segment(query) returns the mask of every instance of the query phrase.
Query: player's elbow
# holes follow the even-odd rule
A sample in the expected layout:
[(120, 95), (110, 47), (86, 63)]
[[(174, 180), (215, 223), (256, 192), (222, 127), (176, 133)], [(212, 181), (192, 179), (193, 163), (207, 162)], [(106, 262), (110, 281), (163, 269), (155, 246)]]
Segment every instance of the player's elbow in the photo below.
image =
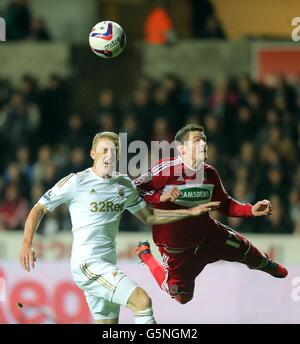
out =
[(153, 221), (151, 218), (151, 215), (147, 215), (144, 214), (137, 216), (140, 221), (144, 224), (147, 225), (151, 225)]
[(144, 224), (148, 225), (152, 225), (156, 224), (155, 219), (156, 218), (152, 215), (149, 215), (149, 216), (145, 218), (143, 222), (144, 222)]

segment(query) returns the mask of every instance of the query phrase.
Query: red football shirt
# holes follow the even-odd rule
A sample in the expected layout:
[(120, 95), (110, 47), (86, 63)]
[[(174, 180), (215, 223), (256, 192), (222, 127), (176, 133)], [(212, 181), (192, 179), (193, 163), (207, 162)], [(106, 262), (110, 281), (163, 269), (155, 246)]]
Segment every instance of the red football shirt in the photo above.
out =
[[(152, 204), (154, 208), (169, 210), (187, 208), (203, 203), (207, 203), (213, 201), (221, 201), (219, 211), (227, 216), (236, 217), (248, 217), (252, 216), (251, 207), (253, 206), (249, 204), (242, 204), (229, 196), (226, 191), (215, 168), (207, 164), (203, 164), (202, 174), (188, 168), (183, 162), (180, 157), (174, 158), (161, 159), (147, 172), (138, 178), (134, 180), (134, 184), (147, 203)], [(209, 227), (214, 224), (214, 220), (207, 214), (197, 217), (187, 218), (173, 223), (153, 226), (153, 239), (156, 245), (171, 248), (186, 248), (196, 246), (202, 242)], [(160, 197), (161, 193), (175, 186), (181, 190), (182, 195), (173, 202), (160, 203)], [(199, 179), (199, 175), (203, 177)]]

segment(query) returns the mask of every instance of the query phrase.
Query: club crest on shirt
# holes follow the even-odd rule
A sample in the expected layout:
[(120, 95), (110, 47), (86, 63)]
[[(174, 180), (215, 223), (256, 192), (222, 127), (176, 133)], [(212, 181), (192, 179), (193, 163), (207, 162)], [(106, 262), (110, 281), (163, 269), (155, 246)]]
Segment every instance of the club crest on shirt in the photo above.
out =
[(118, 188), (118, 192), (119, 196), (123, 197), (125, 194), (124, 188), (120, 186)]

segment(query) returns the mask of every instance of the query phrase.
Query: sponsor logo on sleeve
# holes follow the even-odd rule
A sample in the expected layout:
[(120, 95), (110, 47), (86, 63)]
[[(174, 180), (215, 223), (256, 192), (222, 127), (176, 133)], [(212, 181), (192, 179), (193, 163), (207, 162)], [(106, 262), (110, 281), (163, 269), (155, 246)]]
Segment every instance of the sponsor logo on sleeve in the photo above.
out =
[(57, 195), (53, 192), (52, 188), (51, 190), (50, 190), (46, 193), (43, 195), (43, 199), (44, 198), (49, 201), (54, 197)]

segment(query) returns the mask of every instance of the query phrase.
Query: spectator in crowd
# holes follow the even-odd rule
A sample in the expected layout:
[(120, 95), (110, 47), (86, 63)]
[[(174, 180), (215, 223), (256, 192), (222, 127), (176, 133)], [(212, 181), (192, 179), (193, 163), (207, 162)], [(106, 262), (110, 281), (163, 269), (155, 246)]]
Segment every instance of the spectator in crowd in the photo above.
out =
[(58, 181), (57, 174), (57, 169), (53, 162), (51, 161), (50, 161), (44, 166), (43, 171), (43, 172), (41, 180), (41, 184), (44, 190), (48, 190), (50, 188), (49, 186), (53, 185)]
[(33, 184), (30, 191), (30, 197), (29, 208), (33, 207), (36, 203), (41, 197), (44, 193), (44, 191), (45, 191), (41, 185), (36, 183), (37, 184)]
[(49, 144), (52, 146), (61, 141), (64, 137), (66, 132), (69, 109), (70, 107), (70, 96), (68, 90), (63, 81), (58, 75), (53, 74), (50, 78), (48, 84), (47, 88), (41, 93), (40, 103), (41, 113), (41, 125), (42, 140), (41, 144)]
[(13, 183), (11, 183), (6, 186), (4, 193), (4, 198), (0, 202), (0, 229), (13, 230), (18, 230), (22, 229), (25, 223), (29, 210), (26, 200), (20, 195), (18, 185)]
[(45, 23), (43, 19), (41, 18), (34, 18), (31, 22), (31, 28), (29, 36), (29, 39), (37, 41), (49, 41), (51, 38), (49, 33), (46, 27), (45, 28)]
[(7, 7), (4, 11), (4, 18), (6, 22), (6, 37), (8, 41), (19, 40), (25, 40), (46, 41), (50, 40), (50, 35), (46, 27), (43, 19), (38, 17), (36, 18), (32, 16), (30, 5), (30, 0), (10, 0)]
[(22, 146), (17, 149), (16, 156), (16, 161), (20, 170), (21, 176), (25, 179), (28, 184), (31, 184), (33, 179), (33, 167), (30, 160), (30, 150), (27, 146)]
[(68, 147), (68, 150), (72, 150), (74, 148), (79, 146), (83, 148), (88, 148), (88, 139), (86, 134), (87, 130), (84, 123), (83, 124), (83, 119), (81, 115), (80, 114), (75, 112), (76, 113), (72, 113), (68, 119), (68, 125), (64, 141), (65, 146)]
[(57, 177), (58, 180), (67, 175), (71, 173), (76, 173), (80, 171), (84, 170), (89, 166), (88, 163), (85, 158), (86, 154), (82, 148), (80, 147), (75, 147), (70, 153), (70, 160), (65, 163), (64, 165), (61, 169)]
[(206, 39), (225, 39), (226, 37), (220, 21), (217, 16), (213, 5), (211, 1), (207, 0), (191, 0), (192, 10), (192, 28), (193, 36), (197, 38)]
[(143, 121), (143, 126), (145, 130), (145, 136), (149, 136), (150, 135), (153, 119), (153, 106), (151, 102), (150, 96), (150, 92), (149, 87), (145, 88), (146, 87), (139, 87), (134, 90), (132, 100), (130, 104), (129, 105), (129, 112), (134, 113), (138, 121)]
[(173, 134), (170, 130), (170, 124), (165, 116), (159, 116), (157, 117), (156, 117), (153, 123), (153, 129), (151, 137), (151, 141), (160, 141), (165, 140), (170, 143), (173, 141)]
[(290, 217), (285, 215), (287, 214), (285, 210), (282, 202), (278, 196), (274, 194), (275, 195), (271, 196), (270, 200), (272, 204), (272, 216), (271, 216), (266, 219), (265, 220), (265, 224), (259, 228), (259, 232), (262, 232), (272, 234), (277, 234), (281, 233), (285, 234), (289, 234), (293, 232), (293, 229)]
[(223, 131), (221, 127), (222, 123), (212, 112), (210, 112), (205, 115), (203, 123), (204, 123), (205, 131), (210, 143), (211, 143), (215, 144), (217, 148), (220, 153), (223, 153), (227, 151), (226, 142), (226, 141), (223, 135)]
[(122, 125), (121, 132), (127, 134), (127, 141), (129, 145), (132, 141), (133, 141), (142, 139), (141, 138), (141, 137), (145, 137), (145, 134), (143, 130), (139, 124), (137, 118), (132, 114), (127, 114), (123, 119)]
[(289, 202), (290, 216), (292, 221), (295, 228), (295, 232), (298, 234), (300, 234), (300, 189), (295, 189), (291, 191), (289, 195)]
[(33, 104), (37, 104), (39, 100), (39, 95), (38, 86), (37, 82), (35, 78), (29, 74), (27, 74), (22, 77), (19, 87), (19, 91), (23, 96), (26, 103)]
[(241, 106), (238, 110), (237, 116), (234, 127), (234, 131), (233, 135), (234, 137), (235, 149), (238, 150), (244, 140), (250, 141), (255, 137), (256, 129), (256, 123), (253, 114), (248, 106)]
[(195, 89), (191, 91), (189, 102), (189, 112), (194, 115), (197, 115), (201, 121), (204, 116), (205, 111), (206, 112), (208, 107), (207, 104), (207, 99), (200, 90)]
[(112, 113), (107, 112), (103, 112), (98, 115), (98, 118), (95, 124), (95, 131), (112, 131), (117, 125), (116, 124), (115, 118)]
[(170, 15), (164, 5), (163, 1), (156, 1), (156, 3), (148, 15), (145, 22), (144, 29), (145, 38), (144, 39), (146, 43), (151, 44), (156, 44), (160, 45), (169, 44), (174, 44), (176, 41), (176, 35), (173, 22)]
[(37, 129), (38, 123), (37, 114), (28, 107), (21, 93), (15, 92), (11, 97), (8, 104), (0, 115), (0, 134), (3, 140), (6, 145), (6, 149), (10, 155), (19, 145), (25, 144), (26, 145), (30, 144), (32, 135), (34, 134)]
[(9, 184), (13, 184), (17, 187), (18, 187), (19, 192), (22, 197), (27, 197), (29, 196), (30, 184), (30, 179), (26, 178), (26, 174), (22, 173), (21, 166), (16, 162), (10, 162), (7, 167), (3, 174), (2, 179), (4, 187), (8, 186)]
[(10, 96), (12, 92), (11, 85), (9, 81), (9, 80), (2, 78), (1, 74), (0, 76), (0, 112), (2, 108), (2, 107), (8, 103)]
[[(160, 116), (155, 118), (153, 125), (153, 130), (151, 136), (151, 140), (148, 144), (150, 148), (151, 142), (156, 141), (156, 142), (165, 141), (169, 143), (173, 141), (174, 134), (170, 131), (170, 125), (166, 117)], [(168, 152), (170, 151), (160, 152), (159, 150), (157, 146), (158, 145), (152, 145), (151, 148), (151, 161), (155, 161), (159, 159), (164, 157), (165, 156), (160, 156), (160, 154), (164, 154), (168, 156), (172, 156), (174, 155), (174, 151)]]
[(52, 153), (49, 145), (44, 145), (39, 148), (37, 155), (37, 160), (34, 162), (33, 167), (33, 177), (34, 183), (41, 184), (44, 172), (48, 163), (51, 162), (52, 158)]
[(154, 120), (157, 117), (162, 116), (166, 118), (169, 122), (170, 127), (174, 130), (174, 128), (178, 122), (177, 116), (181, 116), (177, 112), (176, 105), (171, 103), (169, 99), (169, 94), (167, 90), (161, 86), (154, 91), (153, 102), (153, 109), (154, 117), (153, 115)]
[[(253, 143), (248, 141), (244, 141), (241, 146), (240, 149), (240, 153), (238, 159), (234, 161), (235, 165), (234, 166), (235, 169), (242, 168), (244, 167), (247, 171), (247, 178), (236, 176), (236, 180), (238, 181), (242, 180), (247, 182), (249, 188), (253, 187), (256, 183), (259, 177), (258, 173), (253, 173), (254, 171), (258, 171), (258, 163), (256, 158), (256, 154), (255, 147)], [(248, 177), (249, 173), (248, 172), (250, 172), (252, 177), (250, 181)]]
[(113, 113), (115, 109), (114, 94), (112, 90), (107, 88), (105, 89), (103, 89), (99, 94), (98, 100), (98, 104), (99, 112), (111, 112)]
[(190, 114), (186, 116), (186, 118), (185, 123), (188, 124), (194, 124), (192, 123), (196, 124), (201, 125), (202, 123), (200, 118), (201, 117), (196, 114)]
[(11, 41), (12, 40), (20, 40), (29, 38), (31, 23), (31, 17), (32, 17), (28, 2), (28, 0), (11, 0), (8, 5), (7, 9), (4, 13), (4, 18), (6, 22), (7, 40)]

